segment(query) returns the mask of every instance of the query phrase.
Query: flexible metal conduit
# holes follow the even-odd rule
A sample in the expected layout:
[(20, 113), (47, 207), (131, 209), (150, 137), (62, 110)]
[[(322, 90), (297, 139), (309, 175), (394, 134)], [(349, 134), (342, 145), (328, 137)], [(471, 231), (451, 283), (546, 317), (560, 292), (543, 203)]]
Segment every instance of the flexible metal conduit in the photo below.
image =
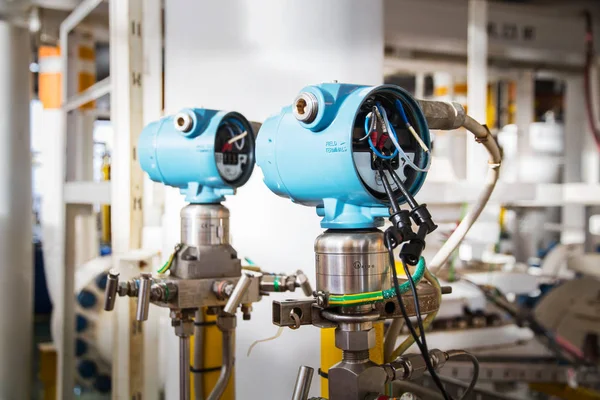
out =
[(501, 162), (501, 155), (499, 147), (487, 128), (466, 114), (464, 108), (458, 103), (419, 100), (419, 103), (423, 111), (430, 129), (452, 130), (463, 127), (473, 134), (478, 142), (484, 145), (489, 155), (487, 176), (482, 190), (475, 204), (463, 219), (459, 225), (434, 257), (430, 264), (430, 270), (435, 274), (444, 266), (454, 251), (466, 235), (485, 207), (494, 189), (498, 179)]

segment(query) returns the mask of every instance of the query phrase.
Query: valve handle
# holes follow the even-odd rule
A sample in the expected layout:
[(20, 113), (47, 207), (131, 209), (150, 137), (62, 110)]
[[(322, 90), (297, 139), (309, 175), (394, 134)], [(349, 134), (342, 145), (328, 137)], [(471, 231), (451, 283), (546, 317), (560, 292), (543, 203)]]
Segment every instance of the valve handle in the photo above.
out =
[(242, 301), (242, 299), (246, 292), (252, 282), (252, 278), (250, 275), (243, 273), (234, 288), (223, 310), (226, 313), (235, 315), (236, 310)]
[(148, 318), (150, 300), (151, 288), (151, 274), (147, 273), (143, 273), (140, 277), (137, 307), (136, 314), (136, 320), (141, 322), (142, 321), (146, 321)]
[(308, 398), (314, 369), (310, 367), (304, 365), (300, 367), (294, 387), (294, 391), (292, 396), (292, 400), (307, 400)]
[(296, 273), (296, 283), (302, 290), (305, 296), (312, 296), (313, 290), (311, 286), (310, 282), (308, 278), (302, 270), (297, 270)]
[(109, 270), (107, 277), (107, 282), (105, 290), (105, 294), (104, 309), (106, 311), (111, 311), (114, 309), (119, 283), (119, 273), (114, 270)]

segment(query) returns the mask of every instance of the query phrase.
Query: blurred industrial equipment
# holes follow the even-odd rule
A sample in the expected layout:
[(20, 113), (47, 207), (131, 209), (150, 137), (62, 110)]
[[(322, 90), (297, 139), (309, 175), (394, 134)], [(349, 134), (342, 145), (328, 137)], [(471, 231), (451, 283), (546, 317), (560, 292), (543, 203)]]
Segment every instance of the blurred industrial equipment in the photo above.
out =
[[(0, 249), (4, 256), (0, 285), (0, 399), (100, 397), (117, 399), (246, 398), (314, 397), (345, 398), (599, 399), (599, 361), (600, 141), (598, 66), (600, 6), (596, 0), (341, 0), (289, 2), (269, 0), (206, 2), (180, 0), (0, 0), (1, 95), (2, 125)], [(257, 347), (250, 356), (233, 358), (277, 329), (276, 340)], [(284, 293), (299, 288), (309, 297), (285, 300)], [(261, 170), (254, 174), (254, 137), (260, 125), (256, 153)], [(237, 309), (252, 322), (236, 324)], [(493, 151), (493, 160), (486, 165), (486, 152), (480, 142)], [(259, 266), (274, 266), (281, 274), (266, 273)], [(308, 277), (315, 277), (316, 291), (309, 289)], [(223, 199), (244, 185), (224, 206)], [(30, 264), (33, 238), (35, 269)], [(274, 302), (258, 301), (270, 293)], [(258, 263), (242, 262), (246, 254)]]

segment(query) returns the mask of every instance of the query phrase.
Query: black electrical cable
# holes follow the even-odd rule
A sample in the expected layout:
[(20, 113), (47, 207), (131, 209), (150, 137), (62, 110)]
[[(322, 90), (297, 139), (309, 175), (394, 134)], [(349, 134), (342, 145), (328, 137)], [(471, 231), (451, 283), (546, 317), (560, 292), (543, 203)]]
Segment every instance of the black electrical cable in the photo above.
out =
[(469, 385), (463, 394), (460, 400), (466, 399), (470, 396), (473, 391), (478, 380), (480, 369), (479, 361), (477, 359), (474, 355), (466, 351), (462, 350), (450, 350), (446, 353), (449, 359), (460, 357), (464, 357), (469, 358), (473, 365), (473, 376)]
[[(420, 311), (420, 306), (416, 289), (416, 285), (404, 260), (401, 260), (412, 290), (418, 326), (421, 334), (421, 341), (408, 315), (400, 294), (399, 283), (395, 263), (392, 240), (389, 229), (384, 235), (385, 245), (387, 249), (391, 267), (396, 296), (404, 319), (408, 328), (424, 359), (427, 369), (436, 385), (442, 394), (445, 400), (453, 399), (448, 395), (431, 362), (428, 349), (426, 345), (426, 338)], [(382, 167), (378, 167), (381, 176), (383, 185), (393, 210), (398, 210), (399, 206), (393, 194), (391, 187)]]
[[(401, 257), (402, 265), (409, 282), (413, 296), (415, 307), (416, 316), (419, 329), (421, 336), (421, 343), (425, 354), (429, 354), (429, 350), (427, 345), (424, 326), (422, 320), (416, 285), (411, 275), (405, 260)], [(440, 381), (439, 387), (444, 388), (436, 372), (431, 365), (431, 370), (427, 369), (435, 382), (436, 380)], [(441, 394), (447, 395), (444, 390)]]
[[(406, 310), (400, 294), (399, 283), (397, 273), (395, 266), (395, 262), (390, 234), (386, 232), (385, 237), (385, 244), (387, 249), (393, 277), (393, 282), (398, 303), (399, 303), (400, 309), (409, 331), (421, 353), (426, 365), (426, 367), (432, 378), (445, 400), (453, 400), (446, 391), (431, 362), (428, 351), (423, 346)], [(417, 303), (419, 298), (415, 297)]]
[(411, 275), (406, 262), (402, 256), (400, 259), (404, 270), (409, 282), (413, 296), (418, 327), (419, 327), (421, 337), (421, 341), (428, 355), (429, 352), (426, 340), (425, 331), (421, 315), (420, 306), (417, 292), (415, 283)]
[(409, 205), (412, 209), (417, 208), (419, 205), (411, 194), (406, 188), (390, 163), (386, 163), (386, 167), (389, 171), (390, 175), (405, 198)]
[[(421, 334), (421, 341), (408, 315), (400, 294), (398, 279), (393, 251), (394, 247), (391, 240), (397, 241), (391, 237), (391, 230), (386, 230), (384, 237), (385, 243), (389, 255), (396, 295), (403, 316), (410, 332), (423, 357), (426, 367), (432, 378), (445, 400), (452, 400), (452, 398), (446, 391), (431, 362), (428, 349), (426, 343), (425, 331), (420, 311), (420, 306), (415, 283), (406, 264), (404, 259), (401, 260), (412, 290), (418, 326)], [(381, 177), (386, 194), (390, 202), (391, 208), (396, 214), (400, 208), (385, 172), (382, 162), (376, 164)], [(402, 184), (398, 176), (394, 172), (390, 165), (388, 168), (397, 185), (411, 206), (418, 207), (418, 204)]]

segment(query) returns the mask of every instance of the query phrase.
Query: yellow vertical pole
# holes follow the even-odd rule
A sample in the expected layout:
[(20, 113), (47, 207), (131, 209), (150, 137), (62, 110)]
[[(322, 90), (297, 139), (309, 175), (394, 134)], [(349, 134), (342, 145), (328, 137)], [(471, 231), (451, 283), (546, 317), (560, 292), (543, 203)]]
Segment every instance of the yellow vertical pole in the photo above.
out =
[(38, 376), (43, 385), (43, 400), (56, 400), (57, 369), (57, 352), (53, 343), (42, 343), (38, 345), (39, 361), (39, 369)]
[[(101, 205), (102, 241), (105, 244), (111, 244), (111, 210), (110, 205), (103, 204)], [(103, 158), (102, 171), (102, 181), (110, 181), (111, 168), (110, 161), (110, 156), (106, 153)]]

